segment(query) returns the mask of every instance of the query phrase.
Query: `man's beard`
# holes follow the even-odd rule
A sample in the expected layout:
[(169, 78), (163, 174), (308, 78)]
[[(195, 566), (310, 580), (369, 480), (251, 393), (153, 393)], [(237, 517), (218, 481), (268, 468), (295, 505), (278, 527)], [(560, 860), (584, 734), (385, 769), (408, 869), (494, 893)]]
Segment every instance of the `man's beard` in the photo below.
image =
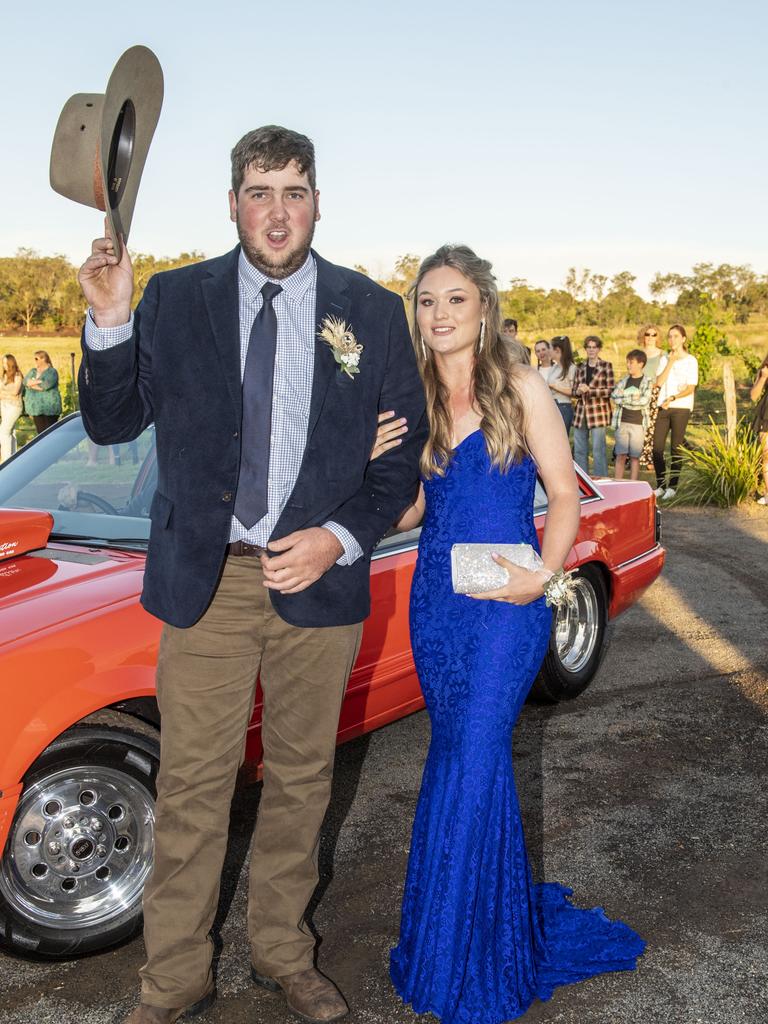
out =
[(314, 234), (315, 226), (313, 221), (309, 232), (296, 249), (283, 253), (272, 254), (253, 245), (242, 230), (240, 220), (238, 215), (236, 222), (239, 239), (244, 253), (249, 262), (258, 270), (268, 277), (279, 280), (288, 277), (302, 267), (306, 260), (310, 250)]

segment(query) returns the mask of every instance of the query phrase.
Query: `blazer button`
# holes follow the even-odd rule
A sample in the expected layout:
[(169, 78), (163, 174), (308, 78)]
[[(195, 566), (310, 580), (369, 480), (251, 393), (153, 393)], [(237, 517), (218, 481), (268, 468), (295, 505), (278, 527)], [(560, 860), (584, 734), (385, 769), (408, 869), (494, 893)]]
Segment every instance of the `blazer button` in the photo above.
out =
[(226, 491), (222, 494), (221, 499), (224, 502), (230, 502), (233, 496), (231, 491)]

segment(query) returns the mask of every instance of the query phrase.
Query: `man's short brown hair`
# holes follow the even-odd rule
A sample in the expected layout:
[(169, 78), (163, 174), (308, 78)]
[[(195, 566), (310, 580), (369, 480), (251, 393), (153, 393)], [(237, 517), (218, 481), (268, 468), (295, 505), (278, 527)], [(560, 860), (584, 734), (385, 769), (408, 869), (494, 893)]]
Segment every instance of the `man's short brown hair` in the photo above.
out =
[(266, 171), (281, 169), (294, 160), (300, 173), (306, 173), (313, 193), (316, 187), (315, 155), (313, 143), (304, 135), (276, 125), (268, 125), (256, 129), (243, 136), (233, 149), (231, 154), (232, 176), (232, 189), (237, 197), (248, 167), (254, 166)]

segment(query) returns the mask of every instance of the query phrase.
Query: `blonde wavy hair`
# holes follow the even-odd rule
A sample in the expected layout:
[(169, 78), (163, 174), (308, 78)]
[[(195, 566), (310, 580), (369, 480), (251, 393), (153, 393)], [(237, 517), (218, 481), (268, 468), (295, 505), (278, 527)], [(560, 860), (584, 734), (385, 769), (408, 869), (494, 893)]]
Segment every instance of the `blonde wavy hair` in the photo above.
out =
[(637, 339), (638, 347), (645, 348), (645, 333), (649, 330), (655, 330), (657, 334), (657, 339), (656, 341), (657, 347), (660, 347), (659, 340), (663, 336), (659, 326), (655, 324), (649, 323), (640, 327), (637, 334)]
[(526, 452), (524, 406), (514, 383), (514, 366), (528, 364), (527, 353), (523, 345), (502, 334), (499, 298), (490, 262), (479, 257), (466, 245), (444, 245), (422, 262), (417, 277), (408, 294), (413, 302), (413, 342), (425, 389), (429, 436), (421, 455), (420, 468), (424, 477), (443, 476), (453, 458), (452, 429), (448, 388), (440, 378), (433, 354), (421, 338), (417, 317), (420, 285), (426, 274), (439, 267), (451, 267), (473, 283), (480, 292), (485, 327), (482, 348), (478, 334), (470, 390), (473, 404), (481, 413), (481, 426), (491, 463), (505, 473)]

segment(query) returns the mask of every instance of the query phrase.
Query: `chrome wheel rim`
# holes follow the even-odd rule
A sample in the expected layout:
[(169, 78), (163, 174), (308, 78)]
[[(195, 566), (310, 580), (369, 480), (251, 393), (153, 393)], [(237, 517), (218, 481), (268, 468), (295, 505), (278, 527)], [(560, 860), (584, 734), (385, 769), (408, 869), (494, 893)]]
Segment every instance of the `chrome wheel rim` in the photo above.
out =
[(599, 616), (598, 597), (591, 583), (585, 577), (574, 577), (575, 590), (573, 602), (561, 606), (558, 610), (555, 625), (555, 642), (557, 654), (562, 667), (568, 672), (578, 673), (586, 666), (593, 654), (597, 641), (599, 626)]
[(154, 797), (138, 779), (115, 769), (82, 765), (51, 773), (23, 791), (0, 869), (0, 891), (13, 909), (36, 925), (80, 929), (106, 923), (133, 910), (139, 904), (146, 878), (151, 868), (154, 827)]

